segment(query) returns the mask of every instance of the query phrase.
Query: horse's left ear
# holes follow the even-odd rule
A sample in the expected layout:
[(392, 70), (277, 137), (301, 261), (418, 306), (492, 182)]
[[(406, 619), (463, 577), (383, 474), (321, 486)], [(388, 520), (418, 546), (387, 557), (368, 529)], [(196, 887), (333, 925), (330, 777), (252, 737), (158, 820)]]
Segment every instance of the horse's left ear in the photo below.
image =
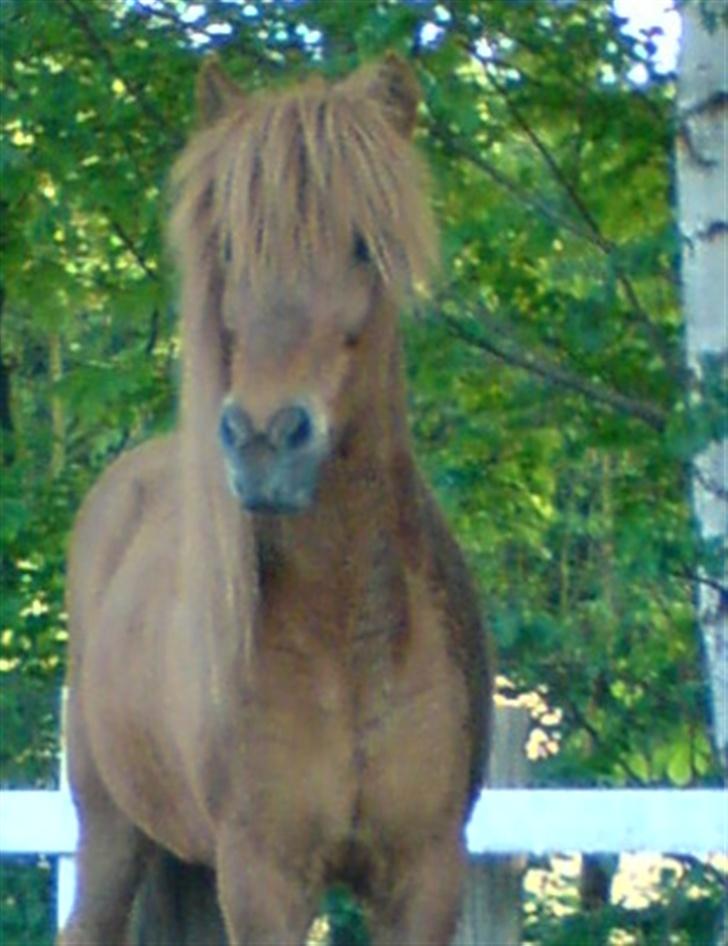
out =
[(210, 57), (202, 65), (197, 81), (196, 91), (197, 111), (200, 124), (207, 126), (212, 124), (237, 106), (241, 105), (245, 98), (244, 94), (239, 88), (226, 74), (215, 57)]
[(367, 84), (368, 93), (379, 100), (392, 124), (403, 136), (408, 137), (412, 134), (416, 121), (417, 108), (422, 97), (420, 85), (411, 65), (399, 55), (390, 51), (381, 62), (371, 70)]

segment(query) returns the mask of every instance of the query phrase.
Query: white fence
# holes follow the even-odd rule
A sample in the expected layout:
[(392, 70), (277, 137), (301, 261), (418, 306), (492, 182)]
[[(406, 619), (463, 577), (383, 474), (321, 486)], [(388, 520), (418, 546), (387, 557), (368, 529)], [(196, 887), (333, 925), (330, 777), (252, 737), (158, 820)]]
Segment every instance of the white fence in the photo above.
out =
[[(465, 833), (470, 854), (623, 853), (663, 853), (689, 855), (728, 854), (728, 792), (720, 789), (585, 789), (535, 789), (511, 786), (527, 781), (525, 756), (513, 752), (513, 746), (523, 745), (530, 721), (527, 710), (497, 707), (491, 767), (492, 787), (481, 794)], [(68, 784), (65, 760), (62, 758), (58, 790), (0, 790), (0, 856), (44, 855), (57, 859), (56, 922), (60, 929), (70, 912), (75, 886), (74, 854), (78, 837), (78, 826)]]
[[(467, 829), (467, 842), (470, 853), (627, 852), (664, 852), (696, 855), (728, 852), (728, 794), (721, 790), (614, 790), (489, 789), (483, 793)], [(22, 855), (43, 854), (59, 858), (57, 901), (57, 921), (62, 924), (70, 909), (74, 886), (73, 855), (78, 837), (75, 813), (66, 784), (56, 791), (0, 791), (0, 855)]]

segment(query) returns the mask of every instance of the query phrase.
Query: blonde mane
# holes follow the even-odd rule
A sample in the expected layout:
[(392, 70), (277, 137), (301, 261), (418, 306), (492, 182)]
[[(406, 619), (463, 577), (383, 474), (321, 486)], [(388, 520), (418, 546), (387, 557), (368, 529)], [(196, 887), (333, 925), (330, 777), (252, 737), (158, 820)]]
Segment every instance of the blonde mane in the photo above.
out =
[[(182, 585), (201, 589), (193, 603), (204, 635), (226, 627), (230, 641), (241, 639), (248, 654), (253, 646), (257, 579), (249, 517), (239, 509), (222, 472), (217, 441), (219, 410), (228, 385), (221, 307), (222, 287), (230, 280), (261, 298), (272, 287), (299, 286), (308, 277), (331, 278), (353, 264), (356, 244), (363, 245), (386, 290), (396, 299), (425, 282), (436, 256), (435, 231), (425, 194), (425, 170), (409, 140), (418, 97), (400, 76), (401, 68), (389, 59), (383, 82), (375, 67), (362, 69), (343, 82), (330, 86), (317, 77), (291, 90), (245, 96), (237, 91), (213, 123), (195, 133), (174, 168), (171, 179), (173, 200), (169, 234), (182, 277), (183, 366), (180, 473), (183, 485), (186, 553), (182, 557)], [(193, 551), (202, 544), (209, 551), (202, 562)], [(402, 95), (411, 105), (411, 114), (402, 115)]]
[(436, 257), (434, 227), (424, 195), (424, 171), (416, 151), (388, 120), (386, 105), (366, 88), (367, 70), (346, 82), (330, 86), (318, 77), (293, 90), (248, 96), (224, 119), (194, 135), (173, 171), (174, 206), (170, 230), (171, 241), (187, 267), (218, 262), (226, 277), (244, 281), (254, 292), (271, 283), (296, 282), (309, 273), (326, 273), (326, 268), (341, 265), (343, 253), (350, 259), (355, 242), (361, 241), (385, 285), (397, 295), (425, 281)]

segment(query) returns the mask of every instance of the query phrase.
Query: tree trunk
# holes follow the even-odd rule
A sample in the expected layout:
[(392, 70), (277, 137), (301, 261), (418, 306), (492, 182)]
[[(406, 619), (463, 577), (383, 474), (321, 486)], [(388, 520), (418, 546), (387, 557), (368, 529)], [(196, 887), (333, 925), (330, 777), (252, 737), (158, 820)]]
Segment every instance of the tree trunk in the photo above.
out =
[(5, 294), (4, 285), (0, 281), (0, 435), (2, 442), (0, 453), (4, 465), (10, 465), (15, 457), (13, 439), (14, 428), (11, 405), (11, 368), (9, 363), (6, 359), (2, 341), (2, 320), (4, 312)]
[(63, 403), (59, 394), (55, 387), (63, 378), (63, 365), (62, 342), (60, 332), (52, 332), (49, 339), (49, 374), (52, 387), (51, 392), (51, 404), (52, 438), (50, 469), (52, 478), (56, 478), (62, 471), (65, 464), (65, 420)]
[[(683, 14), (683, 39), (678, 86), (679, 132), (677, 140), (677, 160), (680, 222), (682, 241), (682, 274), (688, 363), (696, 383), (695, 390), (700, 390), (708, 361), (725, 365), (728, 352), (728, 327), (726, 269), (727, 198), (726, 185), (726, 115), (728, 103), (728, 32), (719, 4), (713, 9), (686, 3)], [(725, 587), (700, 581), (697, 596), (698, 615), (704, 647), (712, 706), (713, 737), (723, 769), (728, 772), (728, 603)], [(726, 477), (727, 439), (715, 440), (693, 459), (693, 500), (698, 529), (705, 540), (726, 543), (728, 512)]]

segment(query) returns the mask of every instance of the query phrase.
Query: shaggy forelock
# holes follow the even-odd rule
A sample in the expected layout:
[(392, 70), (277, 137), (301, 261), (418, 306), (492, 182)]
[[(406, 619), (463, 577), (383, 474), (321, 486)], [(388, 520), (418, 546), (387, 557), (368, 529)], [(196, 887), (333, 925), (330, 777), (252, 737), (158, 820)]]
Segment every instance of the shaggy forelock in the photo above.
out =
[(241, 281), (259, 292), (272, 284), (297, 283), (311, 274), (332, 274), (352, 262), (355, 244), (364, 245), (383, 283), (398, 295), (426, 280), (435, 258), (435, 237), (430, 212), (423, 197), (424, 177), (421, 162), (407, 139), (394, 128), (380, 102), (355, 85), (328, 86), (319, 78), (296, 90), (251, 97), (225, 119), (194, 136), (175, 167), (172, 179), (174, 205), (170, 230), (172, 244), (183, 257), (184, 266), (220, 267), (225, 277)]

